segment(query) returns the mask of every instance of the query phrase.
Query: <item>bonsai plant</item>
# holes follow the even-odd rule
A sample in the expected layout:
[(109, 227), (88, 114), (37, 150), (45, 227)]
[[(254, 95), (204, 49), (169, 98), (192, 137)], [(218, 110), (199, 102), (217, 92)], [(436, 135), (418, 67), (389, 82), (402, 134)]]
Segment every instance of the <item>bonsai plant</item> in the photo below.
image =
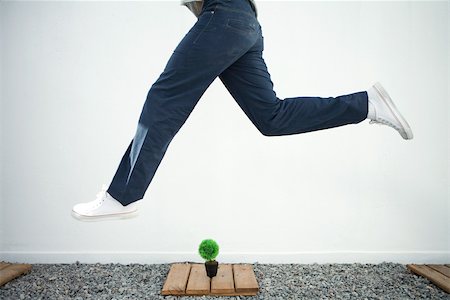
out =
[(207, 276), (211, 278), (217, 275), (218, 263), (215, 259), (217, 256), (219, 252), (219, 247), (216, 241), (215, 241), (211, 239), (205, 239), (200, 243), (199, 248), (198, 250), (201, 257), (206, 260), (205, 262), (205, 266), (207, 274)]

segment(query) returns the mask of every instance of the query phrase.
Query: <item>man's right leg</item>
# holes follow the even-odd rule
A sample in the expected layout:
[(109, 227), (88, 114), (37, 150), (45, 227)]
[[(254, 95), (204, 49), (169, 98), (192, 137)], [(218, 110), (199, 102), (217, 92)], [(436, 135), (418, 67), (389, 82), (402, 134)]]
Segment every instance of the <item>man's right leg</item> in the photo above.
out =
[[(124, 206), (143, 198), (144, 194), (148, 187), (172, 139), (184, 123), (205, 91), (220, 73), (235, 61), (255, 43), (257, 37), (256, 20), (241, 12), (219, 9), (217, 10), (204, 10), (194, 25), (175, 49), (163, 72), (148, 93), (138, 124), (136, 133), (123, 156), (107, 192)], [(232, 27), (227, 22), (230, 18), (238, 23)]]
[(204, 67), (198, 68), (188, 65), (186, 54), (174, 51), (161, 75), (151, 87), (149, 91), (141, 113), (135, 134), (121, 160), (118, 168), (107, 191), (110, 195), (124, 205), (127, 205), (142, 198), (165, 154), (170, 142), (185, 122), (206, 89), (212, 83), (216, 76), (213, 70)]

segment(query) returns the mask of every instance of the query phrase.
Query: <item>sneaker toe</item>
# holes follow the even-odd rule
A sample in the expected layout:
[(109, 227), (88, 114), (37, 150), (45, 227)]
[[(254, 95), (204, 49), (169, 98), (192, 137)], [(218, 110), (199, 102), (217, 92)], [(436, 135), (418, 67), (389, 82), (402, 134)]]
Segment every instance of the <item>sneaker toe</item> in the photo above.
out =
[(86, 203), (79, 203), (75, 205), (74, 205), (72, 209), (72, 210), (78, 214), (83, 215), (88, 215), (88, 209), (89, 205)]

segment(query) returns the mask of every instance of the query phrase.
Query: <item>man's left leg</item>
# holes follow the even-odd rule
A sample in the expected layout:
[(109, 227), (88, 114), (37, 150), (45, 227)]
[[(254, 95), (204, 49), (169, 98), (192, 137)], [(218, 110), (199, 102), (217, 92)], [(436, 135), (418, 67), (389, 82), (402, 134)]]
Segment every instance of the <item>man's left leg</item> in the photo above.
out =
[(295, 134), (359, 123), (366, 119), (371, 119), (370, 124), (380, 124), (387, 125), (395, 129), (403, 139), (409, 140), (413, 138), (413, 133), (408, 123), (397, 108), (387, 92), (379, 82), (366, 90), (335, 97), (318, 97), (306, 96), (281, 99), (277, 97), (273, 87), (273, 83), (262, 55), (264, 47), (264, 40), (261, 33), (261, 26), (259, 38), (252, 48), (218, 76), (222, 82), (252, 122), (263, 135), (272, 136)]
[(367, 118), (368, 110), (368, 96), (366, 90), (335, 97), (318, 97), (306, 96), (281, 99), (277, 97), (273, 87), (273, 83), (262, 55), (263, 47), (263, 37), (261, 36), (250, 50), (219, 75), (220, 79), (233, 97), (248, 117), (262, 134), (267, 136), (296, 134), (351, 124), (359, 123)]

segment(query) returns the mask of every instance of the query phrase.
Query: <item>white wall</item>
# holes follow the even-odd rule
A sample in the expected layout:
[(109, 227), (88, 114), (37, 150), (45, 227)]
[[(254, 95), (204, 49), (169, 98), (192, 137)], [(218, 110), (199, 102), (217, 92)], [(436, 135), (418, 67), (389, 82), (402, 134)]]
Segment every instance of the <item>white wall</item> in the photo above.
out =
[[(264, 55), (278, 97), (311, 96), (336, 96), (367, 89), (377, 80), (383, 84), (413, 128), (415, 139), (405, 142), (394, 129), (364, 122), (305, 134), (274, 137), (261, 136), (218, 79), (211, 85), (171, 144), (142, 202), (139, 217), (130, 220), (84, 223), (71, 218), (70, 210), (75, 203), (93, 200), (102, 183), (109, 183), (133, 134), (148, 90), (159, 75), (176, 45), (195, 22), (195, 16), (176, 1), (154, 2), (1, 2), (1, 220), (1, 259), (26, 262), (134, 262), (151, 263), (201, 260), (196, 251), (201, 240), (210, 237), (220, 242), (220, 262), (300, 263), (325, 262), (448, 262), (450, 257), (449, 156), (449, 13), (447, 2), (316, 2), (257, 1), (260, 21), (265, 39)], [(215, 213), (215, 220), (203, 217), (211, 212)]]

